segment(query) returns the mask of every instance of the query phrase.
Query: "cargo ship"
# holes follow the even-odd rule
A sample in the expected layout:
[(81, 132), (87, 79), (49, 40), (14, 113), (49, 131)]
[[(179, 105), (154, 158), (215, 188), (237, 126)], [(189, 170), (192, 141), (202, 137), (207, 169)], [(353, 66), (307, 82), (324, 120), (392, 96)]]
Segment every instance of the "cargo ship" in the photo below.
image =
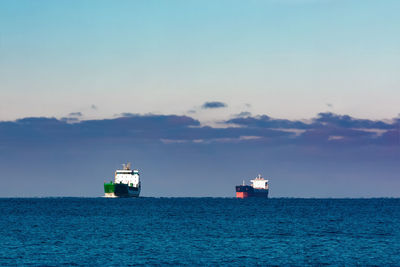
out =
[(105, 197), (113, 198), (118, 197), (139, 197), (140, 193), (141, 187), (139, 172), (137, 169), (131, 169), (131, 165), (131, 163), (123, 164), (123, 170), (116, 170), (115, 173), (114, 181), (110, 181), (109, 183), (105, 182), (104, 187)]
[(268, 181), (261, 177), (260, 173), (255, 179), (251, 180), (252, 185), (245, 185), (245, 184), (244, 180), (242, 185), (240, 185), (236, 186), (236, 197), (239, 198), (255, 197), (268, 198), (269, 189), (268, 186)]

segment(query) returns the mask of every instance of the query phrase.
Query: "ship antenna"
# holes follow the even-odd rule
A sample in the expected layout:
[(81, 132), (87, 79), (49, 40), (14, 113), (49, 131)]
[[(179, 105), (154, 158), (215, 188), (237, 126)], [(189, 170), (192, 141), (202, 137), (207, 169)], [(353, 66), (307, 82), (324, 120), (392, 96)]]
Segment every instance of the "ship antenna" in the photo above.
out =
[(243, 186), (245, 186), (245, 181), (243, 179)]

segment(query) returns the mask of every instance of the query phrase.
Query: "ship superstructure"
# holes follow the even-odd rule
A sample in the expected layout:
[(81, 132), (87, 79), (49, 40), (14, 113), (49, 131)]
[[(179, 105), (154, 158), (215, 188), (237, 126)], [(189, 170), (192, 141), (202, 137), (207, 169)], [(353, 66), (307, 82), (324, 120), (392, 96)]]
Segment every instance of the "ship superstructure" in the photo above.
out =
[(114, 180), (104, 184), (105, 197), (139, 197), (140, 193), (141, 187), (139, 172), (137, 169), (131, 169), (131, 163), (126, 163), (128, 164), (123, 164), (123, 169), (115, 171), (115, 175)]
[(257, 177), (252, 180), (249, 181), (251, 181), (251, 185), (245, 185), (245, 183), (243, 180), (243, 185), (236, 186), (236, 197), (238, 198), (257, 197), (261, 197), (268, 198), (269, 189), (268, 184), (268, 180), (262, 178), (260, 174)]

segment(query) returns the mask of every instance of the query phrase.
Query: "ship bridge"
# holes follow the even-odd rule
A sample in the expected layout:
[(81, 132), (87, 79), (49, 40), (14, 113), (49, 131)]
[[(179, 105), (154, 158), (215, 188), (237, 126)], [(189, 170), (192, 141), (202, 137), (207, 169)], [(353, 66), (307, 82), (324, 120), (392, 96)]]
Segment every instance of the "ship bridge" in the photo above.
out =
[(130, 186), (132, 186), (137, 187), (139, 184), (139, 171), (136, 169), (131, 170), (131, 164), (129, 163), (127, 164), (123, 164), (123, 169), (121, 170), (116, 170), (115, 175), (115, 183), (118, 183), (127, 184)]
[(251, 180), (252, 183), (252, 187), (256, 189), (268, 189), (268, 180), (266, 180), (263, 178), (262, 178), (260, 174), (255, 179)]

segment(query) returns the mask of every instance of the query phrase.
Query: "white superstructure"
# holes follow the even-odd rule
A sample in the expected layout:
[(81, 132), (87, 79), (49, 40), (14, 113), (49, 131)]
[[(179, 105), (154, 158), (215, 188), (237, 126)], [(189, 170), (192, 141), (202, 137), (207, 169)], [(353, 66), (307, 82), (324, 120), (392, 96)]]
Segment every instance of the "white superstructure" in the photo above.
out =
[(126, 184), (131, 187), (139, 187), (140, 183), (139, 175), (139, 171), (137, 169), (131, 170), (130, 167), (130, 163), (126, 163), (128, 164), (123, 164), (123, 170), (116, 170), (115, 175), (115, 183), (118, 184), (123, 183), (121, 184)]
[(260, 174), (255, 179), (251, 180), (252, 184), (250, 185), (255, 189), (268, 189), (268, 180), (266, 180), (263, 178), (262, 178)]

